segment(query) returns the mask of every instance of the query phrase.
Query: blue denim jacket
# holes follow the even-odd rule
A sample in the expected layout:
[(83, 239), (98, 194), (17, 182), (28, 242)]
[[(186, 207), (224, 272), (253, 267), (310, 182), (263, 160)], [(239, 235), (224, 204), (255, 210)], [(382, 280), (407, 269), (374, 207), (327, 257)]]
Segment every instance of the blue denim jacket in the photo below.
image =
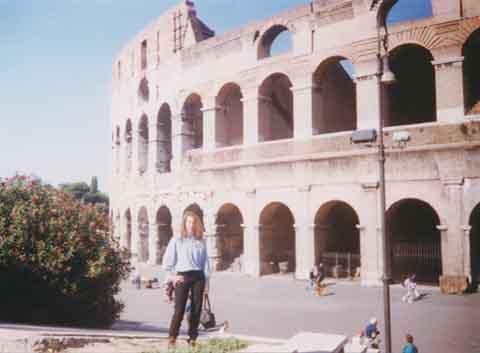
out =
[(198, 239), (192, 236), (180, 237), (182, 236), (176, 236), (170, 240), (164, 255), (162, 267), (166, 272), (180, 272), (193, 271), (195, 270), (204, 272), (206, 279), (208, 279), (210, 274), (210, 268), (208, 258), (206, 243), (205, 239)]

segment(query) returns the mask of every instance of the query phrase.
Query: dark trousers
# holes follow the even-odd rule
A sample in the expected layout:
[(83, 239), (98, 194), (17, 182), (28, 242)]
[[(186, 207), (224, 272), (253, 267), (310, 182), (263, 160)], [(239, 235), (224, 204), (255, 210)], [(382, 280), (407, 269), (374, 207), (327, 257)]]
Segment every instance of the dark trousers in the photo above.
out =
[(203, 271), (190, 271), (188, 272), (179, 272), (178, 274), (184, 276), (184, 282), (175, 284), (175, 296), (174, 313), (171, 322), (169, 332), (169, 337), (178, 337), (181, 324), (184, 316), (186, 304), (191, 292), (191, 309), (189, 323), (189, 329), (188, 334), (190, 338), (195, 340), (198, 336), (198, 329), (202, 307), (203, 298), (205, 286), (205, 279)]

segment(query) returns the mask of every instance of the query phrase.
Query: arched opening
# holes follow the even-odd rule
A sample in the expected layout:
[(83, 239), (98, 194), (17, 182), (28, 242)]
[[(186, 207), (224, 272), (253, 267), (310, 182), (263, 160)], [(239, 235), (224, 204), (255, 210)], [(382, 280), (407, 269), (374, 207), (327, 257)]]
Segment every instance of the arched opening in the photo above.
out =
[(393, 84), (386, 87), (385, 92), (388, 98), (386, 102), (388, 113), (386, 117), (385, 126), (396, 126), (400, 125), (424, 123), (436, 121), (436, 100), (435, 77), (434, 67), (431, 62), (433, 58), (432, 54), (426, 48), (413, 44), (405, 44), (396, 48), (390, 53), (389, 60), (390, 69), (395, 74), (396, 80)]
[(216, 146), (221, 147), (239, 145), (243, 144), (243, 105), (242, 98), (243, 98), (240, 87), (234, 83), (228, 83), (220, 91), (217, 97), (217, 105), (219, 108), (216, 112)]
[(203, 145), (203, 115), (202, 108), (203, 106), (200, 95), (196, 94), (191, 94), (184, 103), (182, 117), (183, 121), (182, 134), (182, 140), (183, 152), (189, 151), (189, 150), (201, 148)]
[(391, 257), (391, 271), (394, 281), (400, 282), (404, 280), (407, 275), (412, 274), (416, 274), (418, 282), (437, 285), (439, 282), (439, 277), (442, 273), (441, 242), (441, 235), (437, 227), (440, 223), (438, 215), (432, 207), (426, 202), (416, 199), (405, 199), (397, 202), (388, 209), (387, 216), (387, 235), (390, 239), (391, 247), (390, 251)]
[(139, 123), (138, 132), (138, 170), (141, 175), (146, 172), (148, 168), (148, 160), (149, 140), (149, 136), (148, 117), (144, 114), (141, 118)]
[(202, 223), (203, 227), (204, 225), (204, 223), (203, 212), (199, 205), (195, 203), (190, 205), (185, 209), (184, 214), (188, 211), (191, 212), (195, 213), (200, 219)]
[(259, 120), (258, 124), (260, 141), (270, 141), (291, 138), (293, 137), (294, 124), (293, 109), (293, 95), (291, 89), (292, 85), (290, 80), (285, 74), (277, 73), (266, 78), (259, 89)]
[(354, 80), (354, 67), (350, 60), (340, 57), (333, 57), (322, 63), (317, 69), (314, 74), (313, 103), (313, 119), (312, 123), (313, 135), (344, 131), (351, 131), (356, 129), (356, 86)]
[(157, 152), (157, 163), (156, 168), (159, 173), (167, 173), (171, 171), (172, 147), (172, 134), (171, 115), (171, 111), (169, 105), (165, 103), (161, 107), (157, 119), (157, 133), (158, 137)]
[(172, 218), (171, 214), (169, 210), (166, 206), (161, 206), (157, 212), (156, 219), (157, 230), (156, 263), (161, 265), (163, 258), (164, 254), (168, 244), (173, 235), (172, 224)]
[(264, 275), (278, 272), (283, 269), (289, 272), (294, 272), (296, 264), (295, 261), (295, 239), (294, 218), (289, 208), (281, 203), (275, 202), (268, 205), (262, 210), (259, 221), (260, 227), (260, 274)]
[(132, 144), (132, 124), (130, 119), (127, 119), (125, 131), (125, 166), (127, 173), (130, 173), (132, 168), (132, 151), (133, 153)]
[(149, 100), (149, 84), (147, 78), (143, 77), (145, 78), (142, 78), (139, 84), (138, 91), (138, 96), (141, 102), (148, 102)]
[(465, 113), (469, 115), (480, 114), (480, 67), (478, 63), (480, 62), (480, 29), (477, 29), (468, 39), (464, 45), (463, 50), (463, 55), (464, 59), (463, 68), (464, 95), (465, 105)]
[(348, 277), (355, 276), (358, 272), (361, 265), (360, 242), (360, 234), (358, 229), (359, 219), (357, 214), (353, 208), (345, 202), (337, 201), (332, 201), (323, 205), (317, 212), (315, 216), (315, 264), (323, 263), (328, 274), (337, 277)]
[(218, 239), (217, 246), (220, 259), (219, 269), (238, 272), (242, 272), (242, 257), (244, 249), (243, 230), (243, 218), (239, 209), (234, 204), (225, 204), (220, 209), (217, 215), (216, 223)]
[(291, 51), (293, 47), (293, 38), (292, 34), (288, 29), (288, 28), (282, 25), (275, 25), (266, 31), (263, 35), (260, 41), (258, 49), (258, 59), (261, 59), (282, 54), (287, 53)]
[(480, 204), (475, 207), (475, 208), (471, 214), (469, 223), (471, 227), (470, 232), (470, 262), (471, 272), (472, 288), (477, 289), (480, 283)]
[(121, 145), (120, 130), (120, 126), (117, 125), (115, 131), (114, 148), (115, 146), (115, 173), (118, 174), (120, 173), (120, 157)]
[(149, 259), (149, 226), (147, 209), (145, 207), (141, 207), (138, 214), (138, 262), (147, 262)]
[(131, 254), (132, 248), (132, 220), (131, 213), (130, 209), (126, 209), (124, 217), (125, 221), (125, 234), (124, 243), (126, 248)]

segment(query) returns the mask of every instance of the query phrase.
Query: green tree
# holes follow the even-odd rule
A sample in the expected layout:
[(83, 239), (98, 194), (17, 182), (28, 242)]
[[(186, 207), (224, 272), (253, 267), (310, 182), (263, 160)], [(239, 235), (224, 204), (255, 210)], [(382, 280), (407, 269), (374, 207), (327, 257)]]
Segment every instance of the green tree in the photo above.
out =
[(73, 183), (68, 183), (60, 184), (60, 189), (63, 191), (71, 193), (76, 200), (82, 201), (86, 193), (90, 192), (90, 188), (88, 184), (84, 182), (75, 182)]
[(75, 199), (71, 193), (47, 187), (22, 175), (5, 180), (0, 180), (0, 290), (2, 297), (0, 301), (0, 321), (27, 322), (41, 324), (61, 324), (91, 327), (108, 327), (118, 318), (124, 305), (116, 299), (122, 279), (126, 279), (130, 270), (130, 266), (123, 252), (109, 230), (108, 214), (99, 211), (95, 205), (86, 205)]
[(90, 188), (90, 192), (94, 194), (99, 192), (98, 187), (98, 178), (95, 176), (93, 176), (91, 182)]

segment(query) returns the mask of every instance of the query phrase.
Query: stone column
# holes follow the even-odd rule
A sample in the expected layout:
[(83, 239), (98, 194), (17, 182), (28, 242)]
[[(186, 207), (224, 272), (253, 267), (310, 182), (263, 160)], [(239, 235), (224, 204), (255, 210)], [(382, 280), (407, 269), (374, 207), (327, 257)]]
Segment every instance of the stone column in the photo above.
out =
[(259, 109), (258, 91), (258, 87), (254, 87), (256, 88), (251, 88), (245, 91), (244, 96), (242, 100), (244, 109), (244, 145), (248, 146), (253, 145), (258, 143), (258, 131)]
[(149, 253), (148, 264), (152, 265), (156, 265), (157, 263), (157, 255), (158, 235), (158, 231), (156, 221), (153, 221), (149, 220), (148, 231), (148, 241)]
[(212, 272), (217, 271), (220, 269), (219, 267), (221, 263), (221, 254), (219, 246), (219, 236), (217, 233), (217, 228), (215, 220), (217, 216), (212, 213), (210, 214), (204, 214), (205, 232), (204, 236), (206, 240), (207, 248), (208, 255), (210, 263), (210, 267)]
[(205, 101), (206, 105), (202, 110), (203, 116), (203, 151), (213, 151), (216, 146), (216, 113), (219, 108), (215, 105), (215, 97), (210, 97)]
[(312, 136), (313, 114), (313, 91), (315, 86), (312, 81), (312, 74), (309, 78), (295, 83), (291, 88), (293, 95), (294, 128), (294, 139), (304, 139)]
[(381, 117), (381, 105), (377, 77), (376, 62), (376, 58), (365, 62), (358, 63), (356, 67), (357, 72), (356, 77), (357, 111), (357, 130), (368, 129), (378, 129), (380, 117)]
[(463, 254), (464, 262), (464, 274), (469, 280), (471, 284), (472, 282), (472, 274), (471, 263), (470, 242), (470, 234), (472, 227), (469, 225), (462, 225), (461, 228), (464, 234), (463, 241), (463, 246), (464, 256)]
[(435, 69), (436, 97), (437, 120), (440, 122), (457, 122), (464, 118), (465, 112), (464, 103), (463, 68), (463, 57), (461, 56), (451, 57), (442, 58), (432, 61)]
[(246, 191), (246, 205), (245, 224), (243, 225), (244, 231), (244, 242), (243, 271), (248, 274), (257, 277), (260, 275), (260, 226), (256, 223), (255, 204), (255, 200), (256, 194), (254, 189)]
[(138, 223), (136, 211), (138, 210), (132, 208), (131, 211), (131, 246), (132, 262), (134, 265), (138, 263), (139, 257), (139, 238)]
[(183, 114), (179, 113), (175, 115), (172, 114), (171, 120), (172, 124), (172, 153), (171, 168), (173, 172), (178, 172), (181, 170), (181, 166), (183, 158), (183, 133), (184, 127)]
[(315, 263), (315, 246), (314, 225), (308, 220), (309, 214), (308, 209), (310, 195), (311, 185), (306, 185), (301, 187), (297, 187), (297, 204), (301, 206), (299, 208), (300, 214), (297, 213), (298, 223), (294, 225), (295, 229), (295, 256), (296, 268), (295, 275), (297, 279), (308, 279), (309, 271)]

